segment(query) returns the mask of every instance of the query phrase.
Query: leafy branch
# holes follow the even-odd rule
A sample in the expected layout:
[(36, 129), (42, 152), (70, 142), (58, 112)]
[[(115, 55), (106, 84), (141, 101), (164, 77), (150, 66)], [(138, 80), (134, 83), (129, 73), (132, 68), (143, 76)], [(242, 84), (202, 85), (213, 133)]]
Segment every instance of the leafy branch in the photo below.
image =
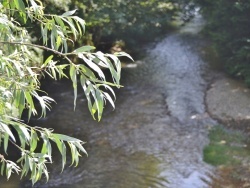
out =
[[(55, 80), (65, 77), (71, 79), (74, 92), (74, 107), (75, 109), (77, 98), (77, 84), (81, 85), (88, 102), (88, 107), (91, 114), (94, 119), (101, 120), (104, 107), (107, 101), (115, 108), (114, 102), (115, 98), (115, 94), (112, 87), (120, 87), (121, 64), (119, 58), (121, 56), (125, 56), (132, 59), (128, 54), (122, 52), (114, 54), (105, 54), (98, 51), (94, 53), (95, 47), (91, 46), (82, 46), (68, 53), (68, 43), (78, 39), (83, 36), (85, 28), (85, 21), (79, 17), (74, 15), (76, 10), (68, 11), (61, 15), (56, 15), (44, 14), (44, 7), (41, 1), (37, 0), (4, 0), (0, 5), (0, 144), (7, 155), (9, 143), (12, 143), (21, 153), (20, 158), (15, 162), (7, 160), (4, 155), (0, 155), (1, 175), (5, 173), (8, 179), (12, 172), (21, 173), (21, 177), (29, 175), (33, 184), (39, 180), (44, 175), (49, 180), (49, 174), (46, 165), (52, 163), (52, 148), (51, 143), (54, 142), (62, 157), (62, 170), (66, 163), (66, 152), (68, 147), (70, 149), (72, 165), (77, 166), (82, 153), (87, 154), (83, 146), (84, 142), (78, 139), (69, 136), (56, 133), (53, 130), (39, 127), (32, 127), (24, 123), (20, 119), (25, 108), (28, 112), (28, 118), (38, 114), (34, 100), (36, 98), (41, 107), (41, 117), (45, 117), (47, 110), (51, 110), (51, 102), (55, 101), (47, 95), (40, 95), (45, 93), (40, 89), (41, 85), (40, 80), (41, 75), (48, 75)], [(43, 45), (38, 45), (32, 40), (30, 35), (25, 26), (28, 20), (32, 23), (40, 25)], [(112, 82), (107, 82), (103, 69), (108, 69), (113, 77)], [(54, 60), (54, 55), (58, 55), (67, 60), (63, 65)], [(42, 55), (42, 51), (49, 51), (54, 54), (43, 60)], [(71, 60), (70, 55), (78, 59), (78, 65)], [(41, 144), (41, 149), (37, 146)]]

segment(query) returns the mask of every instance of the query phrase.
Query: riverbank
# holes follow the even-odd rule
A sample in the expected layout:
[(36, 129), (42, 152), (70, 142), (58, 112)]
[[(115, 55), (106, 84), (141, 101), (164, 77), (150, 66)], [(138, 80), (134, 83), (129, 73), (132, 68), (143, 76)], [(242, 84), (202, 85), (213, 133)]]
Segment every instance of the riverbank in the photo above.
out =
[(206, 100), (207, 110), (211, 117), (217, 120), (217, 121), (224, 126), (219, 128), (217, 127), (210, 131), (210, 143), (204, 150), (204, 157), (205, 161), (216, 166), (217, 166), (217, 174), (211, 187), (250, 187), (250, 155), (249, 157), (250, 146), (248, 137), (250, 133), (250, 89), (240, 82), (226, 77), (224, 75), (220, 75), (212, 82), (206, 94)]
[(250, 134), (250, 89), (248, 88), (241, 82), (223, 76), (212, 82), (212, 83), (207, 91), (206, 98), (207, 109), (209, 114), (215, 119), (222, 124), (226, 125), (228, 127), (242, 130)]

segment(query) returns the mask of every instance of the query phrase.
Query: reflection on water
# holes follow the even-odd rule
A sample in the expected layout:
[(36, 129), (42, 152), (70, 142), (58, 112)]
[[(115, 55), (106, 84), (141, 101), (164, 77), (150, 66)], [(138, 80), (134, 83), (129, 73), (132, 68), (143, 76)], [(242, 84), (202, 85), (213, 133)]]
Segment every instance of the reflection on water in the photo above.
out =
[[(48, 127), (54, 127), (56, 132), (65, 133), (79, 138), (88, 142), (85, 145), (90, 157), (84, 157), (77, 168), (67, 168), (60, 175), (61, 165), (60, 157), (55, 153), (54, 163), (50, 168), (50, 180), (47, 184), (39, 183), (35, 187), (49, 187), (124, 188), (145, 188), (156, 187), (163, 188), (167, 187), (174, 188), (196, 188), (207, 187), (203, 179), (208, 180), (207, 174), (212, 172), (212, 168), (202, 161), (202, 149), (208, 142), (208, 127), (215, 122), (207, 115), (204, 102), (204, 94), (207, 84), (202, 76), (206, 68), (204, 62), (200, 59), (197, 49), (199, 42), (194, 36), (183, 34), (175, 34), (166, 38), (150, 50), (147, 57), (132, 68), (123, 69), (122, 83), (125, 87), (117, 92), (116, 110), (112, 111), (110, 107), (106, 108), (102, 121), (98, 123), (92, 120), (87, 109), (86, 100), (79, 95), (77, 109), (73, 113), (73, 95), (71, 83), (66, 81), (58, 83), (46, 83), (45, 88), (51, 96), (55, 98), (58, 104), (54, 106), (53, 110), (44, 121), (33, 121), (31, 124)], [(25, 181), (20, 184), (16, 182), (18, 187), (31, 187), (30, 183)], [(8, 186), (2, 183), (1, 188)]]

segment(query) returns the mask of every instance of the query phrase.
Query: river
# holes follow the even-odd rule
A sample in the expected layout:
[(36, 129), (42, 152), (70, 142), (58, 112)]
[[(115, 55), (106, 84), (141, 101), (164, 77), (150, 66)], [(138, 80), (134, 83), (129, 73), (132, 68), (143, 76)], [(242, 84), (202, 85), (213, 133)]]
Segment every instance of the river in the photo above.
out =
[[(145, 53), (146, 57), (132, 65), (125, 67), (122, 72), (122, 83), (125, 87), (117, 91), (116, 108), (114, 112), (110, 106), (106, 107), (102, 120), (98, 123), (91, 119), (85, 99), (79, 94), (77, 108), (73, 112), (73, 92), (71, 83), (67, 81), (47, 83), (44, 89), (55, 99), (57, 103), (45, 119), (30, 122), (34, 125), (54, 128), (55, 132), (63, 133), (74, 136), (87, 142), (85, 146), (89, 156), (82, 158), (78, 167), (67, 167), (61, 174), (61, 160), (59, 155), (55, 152), (54, 163), (49, 167), (50, 179), (48, 183), (38, 182), (34, 187), (46, 188), (50, 187), (57, 188), (67, 187), (74, 188), (159, 188), (206, 188), (214, 169), (203, 161), (203, 147), (208, 144), (208, 129), (216, 123), (207, 113), (205, 103), (205, 95), (208, 85), (206, 75), (209, 69), (206, 63), (202, 59), (201, 51), (202, 41), (197, 34), (202, 25), (202, 19), (198, 15), (193, 21), (185, 26), (179, 31), (167, 36), (159, 42), (150, 45)], [(19, 181), (12, 177), (7, 184), (5, 180), (0, 180), (1, 188), (31, 187), (30, 181)]]

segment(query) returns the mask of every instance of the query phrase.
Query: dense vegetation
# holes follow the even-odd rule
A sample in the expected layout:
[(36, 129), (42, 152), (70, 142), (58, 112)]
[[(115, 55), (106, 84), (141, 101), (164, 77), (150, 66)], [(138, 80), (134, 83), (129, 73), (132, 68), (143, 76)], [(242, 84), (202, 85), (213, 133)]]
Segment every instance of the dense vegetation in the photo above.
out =
[(228, 73), (236, 77), (243, 79), (250, 86), (250, 18), (250, 0), (243, 0), (245, 1), (237, 0), (218, 0), (214, 1), (208, 0), (195, 0), (200, 5), (203, 14), (207, 21), (207, 27), (203, 30), (207, 33), (212, 40), (213, 48), (216, 52), (222, 59), (223, 66)]
[(134, 56), (141, 51), (140, 49), (145, 43), (153, 40), (160, 35), (170, 32), (172, 28), (171, 22), (179, 16), (180, 11), (184, 10), (183, 18), (186, 18), (188, 14), (189, 0), (139, 0), (135, 1), (127, 0), (116, 0), (112, 1), (106, 0), (74, 0), (68, 1), (70, 0), (59, 1), (65, 3), (57, 3), (51, 0), (46, 0), (46, 4), (50, 7), (49, 12), (55, 12), (60, 13), (69, 9), (77, 9), (77, 15), (86, 21), (86, 32), (84, 38), (78, 42), (81, 43), (94, 44), (99, 49), (103, 51), (109, 50), (115, 46), (118, 48), (114, 49), (119, 51), (119, 48), (124, 48), (131, 54)]

